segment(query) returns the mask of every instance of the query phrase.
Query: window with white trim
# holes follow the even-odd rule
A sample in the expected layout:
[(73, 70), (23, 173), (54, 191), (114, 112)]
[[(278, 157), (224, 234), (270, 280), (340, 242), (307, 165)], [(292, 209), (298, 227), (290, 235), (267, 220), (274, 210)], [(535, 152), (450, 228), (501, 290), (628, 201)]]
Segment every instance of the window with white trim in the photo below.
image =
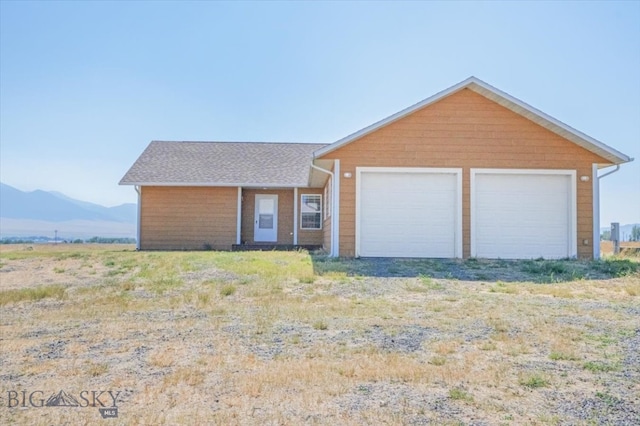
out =
[(319, 194), (303, 194), (301, 197), (301, 205), (300, 212), (301, 216), (300, 225), (300, 229), (315, 230), (322, 229), (322, 196)]

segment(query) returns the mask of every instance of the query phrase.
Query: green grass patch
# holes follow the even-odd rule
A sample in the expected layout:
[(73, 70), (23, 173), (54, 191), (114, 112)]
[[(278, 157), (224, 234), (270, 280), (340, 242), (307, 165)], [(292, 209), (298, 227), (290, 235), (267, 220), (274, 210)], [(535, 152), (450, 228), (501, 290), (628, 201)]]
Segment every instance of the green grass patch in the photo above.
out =
[(434, 356), (429, 360), (429, 364), (437, 366), (441, 366), (445, 364), (446, 362), (446, 358), (441, 356)]
[(430, 276), (421, 274), (419, 277), (420, 282), (423, 284), (426, 289), (431, 290), (444, 290), (445, 288), (443, 284), (437, 281), (434, 281)]
[(313, 324), (313, 328), (317, 330), (326, 330), (328, 329), (328, 325), (325, 320), (319, 319), (321, 320), (316, 320)]
[(315, 282), (316, 278), (316, 276), (314, 275), (307, 275), (309, 276), (304, 276), (299, 278), (299, 282), (305, 284), (311, 284)]
[(218, 252), (213, 256), (209, 255), (209, 264), (221, 269), (231, 272), (242, 277), (257, 277), (264, 283), (278, 283), (283, 281), (294, 280), (298, 282), (303, 281), (309, 281), (314, 275), (313, 267), (310, 256), (305, 251), (293, 252)]
[(473, 397), (467, 392), (464, 389), (457, 387), (449, 390), (449, 397), (454, 400), (460, 400), (469, 402), (473, 401)]
[(492, 351), (497, 349), (497, 344), (494, 342), (490, 341), (486, 341), (482, 343), (479, 348), (483, 351)]
[(590, 267), (589, 263), (573, 260), (550, 260), (539, 259), (535, 260), (527, 260), (519, 261), (520, 269), (523, 272), (530, 275), (533, 281), (540, 283), (554, 283), (581, 280), (588, 276), (588, 271)]
[(583, 368), (594, 373), (600, 373), (616, 371), (620, 368), (618, 363), (609, 363), (602, 361), (589, 361), (583, 364)]
[(556, 361), (561, 360), (574, 361), (579, 360), (579, 357), (572, 353), (557, 351), (552, 351), (549, 356), (550, 359)]
[(598, 260), (592, 262), (593, 268), (598, 271), (614, 277), (622, 277), (638, 273), (640, 269), (640, 263), (629, 260), (631, 259), (610, 258)]
[(175, 276), (168, 276), (153, 280), (146, 284), (147, 288), (159, 294), (162, 294), (168, 290), (173, 289), (180, 287), (183, 283), (183, 281)]
[(44, 251), (37, 246), (35, 250), (31, 245), (18, 250), (4, 251), (0, 254), (0, 258), (7, 260), (18, 260), (38, 258), (52, 258), (58, 260), (63, 260), (71, 258), (75, 258), (82, 259), (91, 257), (90, 253), (74, 252)]
[(549, 386), (549, 382), (547, 378), (539, 374), (533, 374), (525, 376), (520, 378), (519, 383), (523, 386), (532, 389), (538, 388), (545, 387)]
[(495, 285), (490, 287), (489, 290), (490, 292), (497, 293), (513, 294), (517, 293), (517, 289), (515, 285), (508, 284), (504, 282), (499, 280), (500, 281), (497, 281)]
[(567, 264), (567, 262), (563, 261), (549, 260), (540, 259), (536, 260), (526, 260), (522, 262), (521, 266), (521, 270), (528, 273), (538, 275), (559, 275), (568, 273), (570, 270)]
[(466, 266), (472, 269), (477, 269), (482, 267), (478, 258), (472, 257), (467, 259), (466, 259), (464, 263), (465, 265)]
[(32, 288), (15, 289), (0, 291), (0, 306), (21, 301), (38, 301), (46, 298), (63, 299), (65, 295), (65, 287), (58, 285), (53, 285), (51, 286), (44, 286)]
[(586, 334), (586, 340), (596, 343), (596, 347), (603, 349), (609, 347), (609, 346), (618, 342), (619, 338), (611, 334)]
[(231, 284), (225, 284), (220, 290), (220, 294), (223, 296), (229, 296), (233, 295), (236, 291), (237, 289), (235, 285)]
[(607, 392), (599, 392), (599, 391), (595, 393), (596, 397), (602, 400), (607, 406), (611, 407), (615, 405), (620, 404), (622, 401), (618, 398), (612, 395)]
[(77, 252), (70, 252), (56, 253), (54, 256), (56, 260), (77, 259), (86, 259), (90, 256), (89, 253)]

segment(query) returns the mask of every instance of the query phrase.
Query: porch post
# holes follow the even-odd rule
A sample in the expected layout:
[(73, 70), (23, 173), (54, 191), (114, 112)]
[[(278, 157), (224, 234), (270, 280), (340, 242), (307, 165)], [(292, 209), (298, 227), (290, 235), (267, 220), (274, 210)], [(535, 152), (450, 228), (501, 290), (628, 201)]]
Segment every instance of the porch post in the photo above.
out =
[(236, 235), (236, 244), (239, 245), (241, 244), (241, 237), (242, 209), (242, 188), (238, 186), (237, 191), (237, 212)]
[(294, 188), (294, 193), (293, 198), (294, 196), (293, 209), (293, 244), (294, 246), (298, 244), (298, 187)]
[(141, 197), (142, 186), (137, 186), (137, 185), (133, 187), (137, 193), (137, 215), (136, 246), (136, 250), (141, 250), (141, 240), (140, 242), (141, 236), (141, 209), (142, 195)]

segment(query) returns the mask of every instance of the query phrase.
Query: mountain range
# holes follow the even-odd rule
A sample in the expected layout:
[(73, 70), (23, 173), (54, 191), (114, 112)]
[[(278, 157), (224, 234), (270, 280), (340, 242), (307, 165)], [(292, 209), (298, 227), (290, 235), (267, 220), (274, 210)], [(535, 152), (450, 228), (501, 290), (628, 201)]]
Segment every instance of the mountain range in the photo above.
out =
[(9, 237), (49, 235), (55, 232), (63, 239), (68, 238), (89, 238), (93, 236), (128, 237), (135, 237), (136, 231), (137, 204), (129, 203), (113, 207), (107, 207), (92, 203), (71, 198), (59, 192), (38, 190), (27, 192), (22, 191), (0, 182), (0, 237)]

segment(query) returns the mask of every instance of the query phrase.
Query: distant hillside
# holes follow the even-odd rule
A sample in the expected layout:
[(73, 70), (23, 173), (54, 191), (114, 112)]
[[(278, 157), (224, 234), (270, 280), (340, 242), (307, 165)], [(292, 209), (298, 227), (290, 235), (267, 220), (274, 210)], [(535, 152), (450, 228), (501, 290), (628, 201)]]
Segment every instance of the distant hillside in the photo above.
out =
[(71, 198), (59, 192), (50, 192), (39, 190), (28, 192), (21, 191), (6, 184), (0, 183), (0, 236), (49, 235), (57, 229), (62, 237), (64, 232), (78, 237), (110, 236), (135, 237), (135, 231), (137, 216), (137, 204), (130, 203), (112, 207), (107, 207), (92, 203)]
[(112, 207), (106, 207), (96, 204), (71, 198), (57, 191), (51, 191), (49, 193), (63, 200), (70, 202), (88, 211), (93, 212), (100, 216), (105, 215), (111, 220), (129, 223), (136, 223), (137, 217), (137, 205), (133, 203), (127, 203)]

